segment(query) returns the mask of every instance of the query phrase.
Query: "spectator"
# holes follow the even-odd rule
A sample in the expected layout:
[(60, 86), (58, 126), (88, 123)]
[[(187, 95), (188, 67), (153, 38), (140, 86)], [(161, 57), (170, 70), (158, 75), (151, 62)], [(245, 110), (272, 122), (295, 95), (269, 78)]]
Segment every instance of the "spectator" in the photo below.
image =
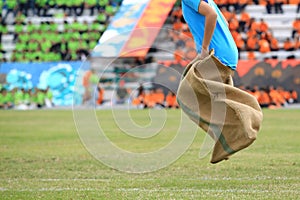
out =
[(246, 27), (248, 27), (250, 22), (250, 17), (249, 13), (246, 12), (245, 9), (242, 9), (240, 14), (239, 27), (239, 32), (244, 32), (246, 31)]
[(36, 25), (31, 23), (33, 22), (29, 20), (27, 23), (26, 30), (28, 33), (31, 33), (39, 29), (40, 28)]
[(273, 103), (278, 107), (279, 107), (287, 105), (287, 103), (284, 98), (275, 87), (271, 86), (269, 88), (269, 94), (271, 98), (272, 103)]
[[(83, 105), (91, 101), (92, 98), (94, 94), (92, 93), (95, 92), (95, 89), (98, 85), (98, 78), (94, 69), (89, 69), (91, 70), (86, 71), (83, 77), (83, 82), (84, 92), (83, 99), (82, 103)], [(98, 98), (97, 95), (96, 97)]]
[(274, 6), (275, 8), (275, 13), (281, 13), (282, 15), (283, 11), (283, 8), (282, 10), (283, 1), (285, 0), (275, 0)]
[(62, 42), (61, 40), (59, 51), (63, 59), (65, 60), (68, 50), (68, 42), (65, 42), (67, 41), (63, 38), (62, 37)]
[(279, 88), (277, 89), (279, 94), (284, 98), (287, 103), (292, 103), (291, 94), (290, 92), (283, 89), (283, 87), (279, 86), (281, 87), (277, 87)]
[(19, 0), (19, 7), (21, 12), (27, 17), (28, 15), (29, 4), (29, 0)]
[(89, 28), (90, 30), (95, 31), (100, 31), (98, 32), (102, 33), (104, 32), (106, 28), (106, 24), (100, 23), (98, 23), (100, 22), (96, 20), (94, 21), (93, 21)]
[(293, 39), (296, 33), (299, 34), (300, 34), (300, 17), (298, 17), (293, 21), (293, 25), (291, 26), (293, 26), (292, 37)]
[(0, 98), (0, 108), (5, 109), (9, 109), (13, 107), (14, 106), (13, 103), (14, 102), (13, 98), (12, 93), (8, 91), (4, 88), (1, 89)]
[(5, 57), (4, 56), (6, 53), (5, 49), (4, 51), (2, 45), (0, 42), (0, 58), (2, 61)]
[(66, 13), (67, 7), (66, 2), (63, 0), (56, 0), (56, 4), (57, 8), (62, 9), (63, 9), (63, 12)]
[(153, 98), (155, 102), (155, 106), (161, 107), (165, 107), (165, 103), (164, 105), (165, 100), (165, 96), (163, 92), (163, 89), (159, 88), (157, 88), (156, 90), (155, 88), (153, 95), (154, 95)]
[(85, 7), (89, 9), (90, 9), (90, 15), (93, 16), (94, 14), (94, 9), (97, 9), (99, 12), (99, 5), (97, 0), (86, 0), (85, 3)]
[(15, 23), (20, 22), (24, 25), (26, 24), (25, 19), (26, 21), (26, 17), (21, 11), (17, 11), (16, 17), (15, 18), (15, 22), (12, 24), (17, 24)]
[(185, 53), (182, 47), (178, 47), (174, 52), (174, 59), (176, 62), (180, 62), (184, 57)]
[(239, 24), (238, 20), (234, 17), (232, 17), (229, 21), (229, 29), (230, 31), (234, 31), (238, 29), (239, 25)]
[(266, 89), (261, 89), (260, 91), (260, 95), (258, 99), (258, 104), (259, 102), (260, 107), (265, 108), (266, 108), (270, 107), (272, 102), (271, 103), (271, 98), (269, 94), (269, 91)]
[(272, 7), (274, 7), (275, 1), (276, 0), (265, 0), (266, 4), (266, 9), (268, 14), (271, 14), (272, 12)]
[(6, 1), (6, 13), (4, 17), (3, 18), (3, 22), (5, 22), (7, 17), (8, 17), (9, 13), (13, 13), (14, 18), (15, 17), (17, 13), (19, 8), (18, 9), (18, 4), (17, 0), (8, 0), (10, 1)]
[(236, 31), (232, 31), (231, 33), (236, 44), (239, 51), (239, 52), (245, 49), (245, 43), (240, 33)]
[(143, 100), (144, 104), (144, 108), (152, 108), (154, 107), (154, 103), (151, 97), (152, 97), (153, 90), (152, 89), (149, 91), (145, 91), (145, 95)]
[(0, 15), (0, 43), (2, 40), (2, 34), (7, 34), (8, 33), (8, 29), (6, 23), (2, 21), (2, 17)]
[(128, 89), (125, 86), (125, 82), (124, 80), (120, 80), (119, 85), (116, 91), (116, 102), (114, 103), (119, 104), (123, 104), (128, 100), (129, 94), (130, 93)]
[(260, 96), (260, 90), (258, 86), (254, 86), (252, 91), (251, 92), (254, 97), (258, 100)]
[(48, 23), (50, 22), (46, 21), (42, 21), (44, 22), (41, 22), (39, 29), (40, 31), (44, 32), (48, 32), (49, 28)]
[(75, 51), (75, 54), (78, 48), (79, 48), (79, 44), (77, 40), (78, 39), (72, 38), (71, 39), (68, 43), (68, 46), (71, 52), (74, 53)]
[(171, 91), (169, 91), (166, 97), (166, 100), (165, 107), (170, 108), (179, 108), (179, 106), (176, 99), (176, 95)]
[[(237, 13), (240, 13), (238, 12), (239, 10), (239, 5), (238, 0), (228, 0), (228, 5), (227, 10), (229, 11), (233, 11)], [(233, 7), (233, 10), (229, 9), (232, 7)]]
[(40, 44), (41, 44), (41, 49), (44, 53), (45, 52), (51, 48), (52, 45), (49, 39), (48, 41), (46, 38), (42, 38), (42, 40)]
[(2, 18), (3, 4), (3, 1), (0, 1), (0, 23), (4, 22), (3, 23), (5, 22), (2, 20)]
[(31, 95), (32, 97), (31, 91), (32, 90), (28, 89), (26, 90), (25, 91), (23, 97), (23, 103), (29, 107), (30, 107), (31, 103)]
[(101, 11), (102, 12), (99, 11), (97, 16), (96, 19), (97, 22), (102, 24), (106, 23), (106, 22), (108, 19), (107, 14), (106, 16), (105, 12)]
[(293, 42), (292, 42), (290, 38), (286, 38), (286, 40), (284, 42), (283, 46), (284, 50), (289, 51), (294, 51), (295, 47)]
[(261, 34), (261, 29), (260, 31), (261, 26), (260, 28), (260, 23), (256, 21), (256, 19), (255, 18), (251, 18), (250, 21), (248, 30), (254, 31), (259, 34)]
[(24, 102), (25, 91), (24, 88), (18, 89), (19, 88), (15, 88), (15, 90), (13, 94), (14, 102), (14, 107), (17, 109), (27, 109), (27, 105)]
[(261, 39), (259, 41), (259, 51), (262, 53), (267, 53), (271, 51), (269, 42), (268, 41), (264, 35), (262, 35)]
[(238, 7), (239, 11), (238, 9), (237, 13), (241, 13), (242, 10), (245, 10), (246, 6), (250, 3), (250, 0), (239, 0), (238, 3)]
[(261, 18), (260, 23), (260, 29), (259, 27), (260, 32), (264, 33), (268, 32), (269, 28), (267, 23), (265, 22), (263, 18)]
[(187, 24), (184, 24), (183, 27), (182, 31), (183, 30), (182, 34), (183, 32), (184, 35), (185, 40), (187, 38), (185, 37), (192, 38), (193, 38), (192, 34)]
[(27, 49), (31, 51), (36, 51), (39, 47), (39, 43), (34, 39), (32, 39), (28, 42)]
[(71, 1), (72, 3), (71, 5), (70, 3), (69, 9), (70, 7), (70, 11), (69, 15), (71, 16), (72, 14), (72, 10), (74, 11), (74, 15), (77, 16), (81, 16), (83, 12), (84, 8), (84, 5), (83, 0), (75, 0)]
[(250, 36), (252, 37), (248, 38), (247, 43), (247, 50), (250, 51), (257, 51), (259, 48), (258, 43), (259, 39), (257, 35), (253, 35), (255, 36)]
[(140, 82), (140, 85), (138, 89), (138, 92), (135, 98), (133, 99), (132, 104), (138, 107), (139, 109), (140, 107), (145, 108), (146, 106), (144, 101), (145, 95), (145, 91), (143, 86)]
[(76, 18), (75, 19), (69, 26), (70, 29), (75, 32), (80, 31), (82, 24), (79, 22), (78, 21)]
[(298, 101), (298, 94), (296, 90), (292, 90), (290, 91), (291, 95), (292, 100), (293, 98), (293, 103), (297, 103)]
[(181, 31), (182, 30), (183, 24), (179, 18), (176, 18), (173, 24), (173, 30), (176, 31)]
[(35, 0), (35, 6), (37, 9), (36, 13), (37, 13), (38, 16), (41, 16), (46, 17), (47, 15), (48, 6), (47, 4), (47, 0)]
[(48, 27), (49, 31), (55, 32), (58, 31), (58, 24), (53, 21), (51, 21), (48, 23)]
[(76, 53), (79, 59), (83, 61), (85, 61), (89, 55), (88, 47), (89, 49), (87, 42), (84, 42), (86, 41), (80, 39), (78, 44), (79, 48), (78, 46)]
[(255, 60), (256, 59), (255, 52), (253, 51), (248, 51), (247, 55), (247, 59), (250, 60)]
[(35, 107), (40, 108), (41, 108), (45, 106), (45, 96), (44, 92), (40, 89), (39, 88), (35, 88), (34, 91), (32, 100)]
[[(56, 8), (57, 6), (57, 1), (60, 1), (58, 0), (48, 0), (47, 5), (48, 3), (49, 8)], [(31, 0), (29, 0), (29, 1), (30, 1)]]
[(269, 37), (270, 43), (271, 52), (272, 51), (278, 51), (279, 49), (279, 44), (277, 39), (276, 39), (272, 34), (270, 39)]
[(113, 4), (108, 4), (110, 3), (106, 4), (105, 9), (105, 13), (106, 13), (108, 17), (112, 17), (115, 13), (117, 9), (118, 8), (111, 5)]
[(182, 14), (182, 10), (180, 6), (176, 6), (176, 8), (175, 6), (171, 14), (171, 19), (173, 23), (174, 21), (175, 23), (176, 19), (178, 19), (182, 20), (183, 16)]
[(257, 32), (254, 30), (250, 30), (252, 29), (248, 30), (246, 34), (248, 39), (249, 38), (250, 38), (254, 36), (258, 36)]
[(99, 0), (99, 3), (100, 11), (104, 11), (107, 4), (108, 5), (109, 4), (109, 0)]
[(139, 83), (138, 92), (137, 96), (143, 95), (144, 93), (144, 89), (145, 91), (143, 84), (141, 83)]
[(101, 86), (101, 84), (102, 83), (98, 82), (97, 89), (97, 95), (96, 104), (99, 105), (103, 104), (104, 100), (104, 90)]
[(23, 23), (18, 21), (15, 25), (14, 28), (14, 37), (13, 41), (16, 42), (17, 41), (18, 37), (23, 31), (24, 25), (22, 24)]

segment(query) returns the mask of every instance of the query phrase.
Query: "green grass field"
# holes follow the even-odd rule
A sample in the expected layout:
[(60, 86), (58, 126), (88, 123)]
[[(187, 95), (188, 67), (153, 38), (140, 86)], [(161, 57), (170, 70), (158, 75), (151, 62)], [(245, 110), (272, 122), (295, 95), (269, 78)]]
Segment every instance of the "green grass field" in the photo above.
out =
[[(168, 167), (154, 172), (138, 174), (125, 173), (109, 168), (92, 157), (86, 150), (81, 142), (76, 130), (71, 110), (37, 110), (33, 111), (0, 111), (0, 199), (123, 199), (281, 199), (300, 199), (300, 110), (264, 110), (264, 119), (262, 127), (257, 139), (250, 147), (235, 154), (228, 160), (214, 165), (209, 163), (210, 155), (203, 159), (199, 159), (198, 154), (205, 133), (200, 130), (191, 146), (182, 157)], [(180, 114), (180, 110), (169, 110), (167, 116), (171, 116), (164, 130), (167, 134), (161, 134), (148, 140), (125, 138), (115, 124), (109, 110), (98, 110), (97, 114), (108, 135), (116, 144), (136, 152), (151, 150), (164, 145), (174, 132), (174, 125)], [(148, 124), (148, 110), (132, 110), (131, 114), (134, 119), (139, 119), (138, 124)]]

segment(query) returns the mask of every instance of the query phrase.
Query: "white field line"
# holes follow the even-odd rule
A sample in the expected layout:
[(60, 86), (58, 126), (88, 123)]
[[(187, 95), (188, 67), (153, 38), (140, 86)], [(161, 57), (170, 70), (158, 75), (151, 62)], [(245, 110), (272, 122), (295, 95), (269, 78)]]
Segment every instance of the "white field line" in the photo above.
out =
[[(171, 192), (191, 193), (190, 192), (196, 193), (194, 192), (201, 193), (205, 192), (220, 193), (267, 193), (274, 192), (274, 190), (264, 190), (248, 189), (250, 190), (242, 189), (192, 189), (194, 188), (189, 189), (167, 188), (154, 189), (136, 188), (119, 188), (115, 190), (117, 191), (124, 192), (140, 192), (149, 193), (166, 192), (164, 193)], [(0, 188), (0, 191), (25, 192), (50, 192), (71, 191), (88, 191), (105, 192), (109, 192), (112, 190), (97, 188), (56, 188), (51, 188), (29, 189), (23, 189), (13, 190), (5, 188)], [(300, 190), (276, 190), (280, 193), (287, 193), (300, 194)]]
[[(182, 181), (233, 181), (243, 181), (243, 180), (247, 181), (252, 180), (252, 181), (267, 180), (300, 180), (300, 177), (279, 177), (263, 176), (261, 177), (232, 177), (209, 177), (189, 178), (178, 178), (175, 180)], [(65, 179), (55, 178), (50, 178), (34, 179), (36, 178), (29, 179), (25, 178), (5, 179), (1, 178), (0, 181), (16, 182), (25, 181), (46, 182), (53, 182), (68, 181), (89, 182), (110, 182), (114, 180), (113, 177), (111, 180), (110, 178), (104, 179), (98, 178), (100, 179), (94, 178), (86, 178), (88, 179), (82, 178)], [(139, 178), (133, 177), (135, 181), (155, 181), (160, 180), (157, 178)], [(126, 177), (126, 179), (131, 179), (127, 177)]]

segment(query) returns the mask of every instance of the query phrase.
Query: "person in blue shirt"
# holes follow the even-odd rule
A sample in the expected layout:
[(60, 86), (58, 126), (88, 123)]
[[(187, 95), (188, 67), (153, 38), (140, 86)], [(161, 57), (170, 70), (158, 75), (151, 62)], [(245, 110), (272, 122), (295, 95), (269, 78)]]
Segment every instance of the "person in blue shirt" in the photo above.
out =
[(228, 23), (219, 9), (213, 0), (182, 0), (182, 6), (183, 16), (190, 29), (193, 36), (195, 42), (198, 55), (195, 59), (202, 59), (208, 56), (211, 49), (214, 49), (214, 54), (224, 65), (229, 67), (233, 70), (236, 70), (238, 59), (238, 50), (231, 34), (228, 27)]

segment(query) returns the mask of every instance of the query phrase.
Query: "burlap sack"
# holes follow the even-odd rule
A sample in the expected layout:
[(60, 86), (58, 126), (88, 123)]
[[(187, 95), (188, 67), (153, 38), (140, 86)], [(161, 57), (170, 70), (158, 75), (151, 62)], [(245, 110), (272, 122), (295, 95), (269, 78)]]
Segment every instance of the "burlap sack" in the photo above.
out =
[(232, 71), (229, 67), (225, 66), (214, 56), (212, 50), (210, 55), (203, 60), (196, 59), (187, 66), (183, 74), (177, 93), (177, 100), (183, 111), (216, 141), (212, 154), (211, 163), (216, 163), (229, 158), (227, 157), (238, 151), (247, 147), (254, 142), (260, 127), (263, 117), (261, 109), (256, 99), (251, 95), (233, 86), (232, 77)]

